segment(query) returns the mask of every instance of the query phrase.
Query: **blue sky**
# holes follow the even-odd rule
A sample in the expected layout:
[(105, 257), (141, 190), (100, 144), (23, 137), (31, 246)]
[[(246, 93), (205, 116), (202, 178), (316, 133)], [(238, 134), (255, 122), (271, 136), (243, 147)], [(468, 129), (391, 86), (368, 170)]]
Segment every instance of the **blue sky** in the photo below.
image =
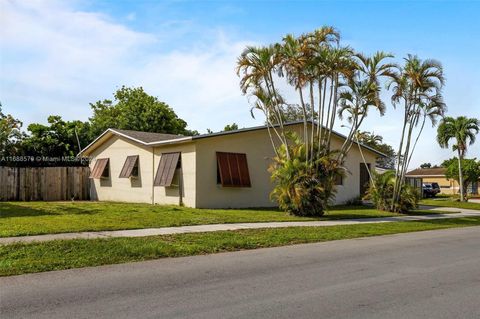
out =
[[(143, 86), (147, 92), (166, 102), (189, 123), (190, 128), (205, 132), (207, 128), (218, 131), (226, 124), (237, 122), (241, 127), (262, 124), (262, 118), (251, 119), (247, 98), (241, 95), (234, 70), (236, 58), (247, 44), (267, 44), (279, 40), (287, 33), (300, 34), (324, 25), (333, 25), (341, 31), (343, 42), (364, 53), (372, 53), (381, 50), (393, 53), (397, 63), (409, 52), (424, 58), (435, 58), (443, 63), (447, 81), (444, 93), (449, 110), (448, 114), (453, 116), (464, 115), (480, 118), (480, 64), (478, 60), (480, 49), (480, 1), (199, 1), (41, 1), (37, 0), (23, 1), (0, 0), (0, 99), (6, 112), (11, 113), (25, 122), (46, 122), (47, 115), (58, 114), (65, 118), (86, 120), (91, 114), (89, 104), (98, 100), (112, 97), (112, 93), (122, 85)], [(384, 118), (372, 113), (363, 128), (384, 136), (385, 140), (396, 147), (400, 136), (401, 112), (391, 107), (388, 92), (384, 96), (389, 108)], [(434, 141), (435, 129), (428, 127), (423, 134), (411, 166), (426, 162), (439, 163), (453, 154), (450, 150), (441, 150)], [(480, 156), (480, 141), (469, 151), (469, 156)]]

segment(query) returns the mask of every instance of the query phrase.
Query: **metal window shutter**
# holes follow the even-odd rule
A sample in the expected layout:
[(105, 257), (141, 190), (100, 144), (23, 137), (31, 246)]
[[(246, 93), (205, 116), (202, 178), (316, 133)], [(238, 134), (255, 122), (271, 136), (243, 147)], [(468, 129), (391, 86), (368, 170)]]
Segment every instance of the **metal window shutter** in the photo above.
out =
[(98, 159), (96, 162), (89, 178), (93, 178), (96, 179), (101, 178), (106, 168), (109, 161), (109, 158), (100, 158), (102, 159)]
[(217, 164), (219, 169), (221, 185), (225, 187), (251, 187), (250, 181), (247, 161), (246, 154), (237, 153), (233, 153), (217, 152)]
[(119, 178), (128, 178), (132, 176), (132, 173), (134, 168), (138, 161), (139, 157), (139, 155), (131, 155), (133, 156), (128, 156), (120, 173)]
[(174, 153), (162, 153), (157, 172), (154, 183), (154, 186), (171, 186), (176, 167), (177, 167), (178, 161), (180, 157), (179, 151)]
[(251, 187), (251, 183), (249, 175), (249, 171), (248, 167), (246, 154), (236, 154), (237, 158), (238, 167), (241, 181), (241, 186), (244, 187)]

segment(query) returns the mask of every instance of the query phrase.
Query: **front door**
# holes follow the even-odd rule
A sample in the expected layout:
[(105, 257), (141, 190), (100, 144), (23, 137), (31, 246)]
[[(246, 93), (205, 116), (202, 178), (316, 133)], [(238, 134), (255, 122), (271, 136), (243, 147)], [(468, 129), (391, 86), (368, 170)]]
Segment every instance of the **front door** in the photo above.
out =
[(368, 163), (360, 163), (360, 196), (362, 196), (363, 197), (368, 189), (370, 180), (368, 170), (370, 170), (370, 164)]

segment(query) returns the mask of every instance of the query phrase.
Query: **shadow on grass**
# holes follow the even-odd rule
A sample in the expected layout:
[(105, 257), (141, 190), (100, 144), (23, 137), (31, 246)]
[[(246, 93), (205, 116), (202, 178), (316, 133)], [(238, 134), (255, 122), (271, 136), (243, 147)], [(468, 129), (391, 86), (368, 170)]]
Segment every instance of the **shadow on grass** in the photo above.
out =
[[(89, 207), (85, 207), (73, 206), (76, 204), (71, 204), (72, 206), (68, 204), (44, 203), (41, 205), (33, 205), (29, 204), (24, 206), (21, 202), (17, 203), (4, 203), (0, 203), (0, 218), (22, 217), (45, 216), (51, 215), (52, 216), (64, 215), (73, 214), (84, 214), (88, 215), (100, 213), (102, 210), (97, 208)], [(54, 208), (48, 206), (55, 206), (57, 205), (61, 205)]]

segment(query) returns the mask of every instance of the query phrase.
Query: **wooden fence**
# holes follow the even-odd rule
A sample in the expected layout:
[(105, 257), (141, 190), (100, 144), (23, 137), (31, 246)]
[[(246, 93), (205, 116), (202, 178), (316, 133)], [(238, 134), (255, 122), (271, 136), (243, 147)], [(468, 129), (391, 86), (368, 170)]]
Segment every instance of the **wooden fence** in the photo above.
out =
[(90, 183), (89, 179), (90, 171), (89, 167), (26, 167), (4, 167), (0, 166), (0, 201), (58, 201), (75, 199), (76, 200), (90, 200)]

